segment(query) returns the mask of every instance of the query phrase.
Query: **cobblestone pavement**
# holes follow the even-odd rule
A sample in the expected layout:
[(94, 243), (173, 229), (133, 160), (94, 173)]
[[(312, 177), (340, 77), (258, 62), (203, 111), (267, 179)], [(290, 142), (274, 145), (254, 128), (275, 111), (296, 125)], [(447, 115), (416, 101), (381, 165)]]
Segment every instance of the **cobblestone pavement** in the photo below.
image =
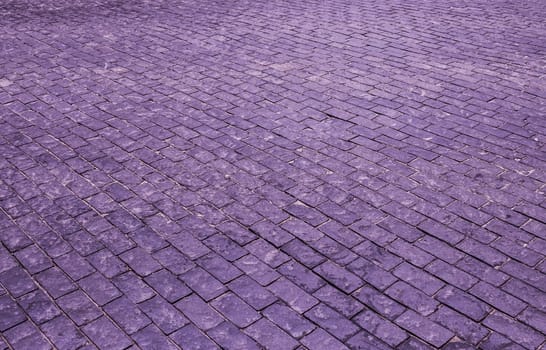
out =
[(546, 205), (544, 200), (546, 112), (546, 1), (288, 0), (257, 1), (239, 0), (3, 0), (0, 11), (0, 349), (277, 349), (546, 349)]

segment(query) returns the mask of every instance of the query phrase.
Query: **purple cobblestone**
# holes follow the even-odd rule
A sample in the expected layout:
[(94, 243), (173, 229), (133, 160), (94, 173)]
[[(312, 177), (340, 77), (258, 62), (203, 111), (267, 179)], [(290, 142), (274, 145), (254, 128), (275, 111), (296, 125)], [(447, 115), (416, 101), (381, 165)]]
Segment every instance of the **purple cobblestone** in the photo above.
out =
[(305, 314), (306, 317), (343, 342), (358, 331), (358, 327), (339, 313), (322, 303), (314, 307)]
[(149, 326), (135, 333), (132, 337), (137, 344), (141, 348), (154, 348), (160, 350), (173, 350), (177, 349), (173, 342), (163, 334), (159, 328), (154, 325), (149, 325)]
[(395, 347), (402, 342), (408, 337), (405, 331), (404, 331), (389, 321), (384, 319), (380, 316), (370, 310), (366, 310), (355, 317), (355, 322), (367, 331), (391, 346)]
[(18, 303), (25, 311), (31, 320), (32, 319), (37, 325), (52, 319), (60, 314), (59, 308), (55, 304), (43, 291), (39, 290), (26, 294), (18, 299)]
[(175, 304), (176, 307), (180, 310), (196, 325), (201, 329), (208, 330), (216, 326), (221, 323), (223, 319), (220, 314), (196, 295), (192, 295), (185, 298)]
[(440, 347), (448, 341), (453, 335), (453, 333), (447, 329), (416, 313), (414, 311), (408, 310), (396, 319), (395, 323), (401, 327), (415, 334), (422, 339), (436, 347)]
[(215, 299), (211, 304), (212, 306), (237, 326), (241, 328), (246, 327), (261, 317), (255, 310), (234, 294), (229, 292)]
[(219, 345), (221, 349), (233, 350), (240, 349), (248, 349), (252, 350), (256, 349), (260, 349), (260, 346), (251, 338), (239, 330), (236, 326), (228, 322), (224, 322), (219, 325), (208, 332), (208, 335)]
[(270, 321), (265, 318), (264, 317), (247, 328), (245, 331), (266, 349), (292, 350), (299, 346), (299, 342), (294, 339)]
[(505, 315), (500, 313), (496, 313), (488, 316), (484, 321), (484, 325), (506, 336), (511, 339), (517, 344), (522, 346), (527, 349), (537, 349), (544, 341), (544, 337), (541, 333), (522, 323), (516, 320), (511, 319)]
[(546, 205), (544, 200), (546, 113), (544, 1), (358, 1), (196, 1), (19, 0), (0, 3), (0, 349), (318, 349), (540, 349), (546, 347)]
[(101, 310), (91, 300), (88, 296), (81, 291), (77, 290), (69, 294), (58, 299), (57, 302), (62, 309), (76, 324), (80, 326), (98, 318), (102, 315)]
[(199, 350), (209, 350), (220, 349), (214, 342), (199, 330), (195, 325), (189, 324), (171, 335), (171, 339), (177, 344), (183, 348), (189, 348)]
[[(81, 332), (67, 317), (60, 316), (42, 325), (41, 329), (44, 333), (51, 341), (57, 349), (70, 349), (79, 348), (90, 343)], [(64, 331), (59, 332), (60, 328)]]
[(29, 322), (25, 322), (12, 328), (4, 332), (5, 339), (7, 340), (8, 344), (12, 346), (13, 348), (22, 349), (28, 348), (44, 350), (48, 350), (52, 348), (51, 344), (47, 340), (45, 336), (36, 326)]
[(155, 296), (155, 297), (144, 302), (138, 305), (139, 309), (143, 311), (163, 332), (167, 334), (171, 333), (185, 325), (189, 322), (175, 307), (159, 296)]

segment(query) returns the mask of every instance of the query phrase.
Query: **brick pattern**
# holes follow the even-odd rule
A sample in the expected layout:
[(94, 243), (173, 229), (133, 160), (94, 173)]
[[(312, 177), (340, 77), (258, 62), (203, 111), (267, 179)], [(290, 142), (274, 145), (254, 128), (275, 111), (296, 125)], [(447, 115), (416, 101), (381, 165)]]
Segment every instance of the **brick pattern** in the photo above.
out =
[(350, 0), (192, 1), (20, 0), (0, 3), (0, 349), (322, 349), (544, 349), (546, 337), (546, 223), (545, 180), (546, 90), (544, 1), (354, 1)]

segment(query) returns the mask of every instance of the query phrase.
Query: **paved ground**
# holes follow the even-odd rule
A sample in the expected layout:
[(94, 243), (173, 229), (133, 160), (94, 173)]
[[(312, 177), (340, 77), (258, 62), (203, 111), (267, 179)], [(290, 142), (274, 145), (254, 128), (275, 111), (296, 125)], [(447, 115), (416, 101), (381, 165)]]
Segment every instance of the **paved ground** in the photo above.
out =
[(217, 349), (487, 349), (544, 349), (546, 328), (546, 205), (544, 200), (546, 112), (546, 1), (348, 0), (317, 1), (175, 0), (4, 0), (0, 6), (0, 349)]

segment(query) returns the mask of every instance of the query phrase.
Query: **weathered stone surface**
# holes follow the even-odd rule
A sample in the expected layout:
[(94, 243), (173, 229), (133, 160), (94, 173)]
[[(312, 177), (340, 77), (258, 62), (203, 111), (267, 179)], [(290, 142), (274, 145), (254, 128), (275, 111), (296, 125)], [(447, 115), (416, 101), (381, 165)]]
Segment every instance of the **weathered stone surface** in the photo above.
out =
[(544, 1), (362, 0), (197, 1), (19, 0), (0, 3), (0, 349), (262, 349), (520, 349), (538, 350), (546, 342), (546, 206), (544, 201), (546, 113)]

